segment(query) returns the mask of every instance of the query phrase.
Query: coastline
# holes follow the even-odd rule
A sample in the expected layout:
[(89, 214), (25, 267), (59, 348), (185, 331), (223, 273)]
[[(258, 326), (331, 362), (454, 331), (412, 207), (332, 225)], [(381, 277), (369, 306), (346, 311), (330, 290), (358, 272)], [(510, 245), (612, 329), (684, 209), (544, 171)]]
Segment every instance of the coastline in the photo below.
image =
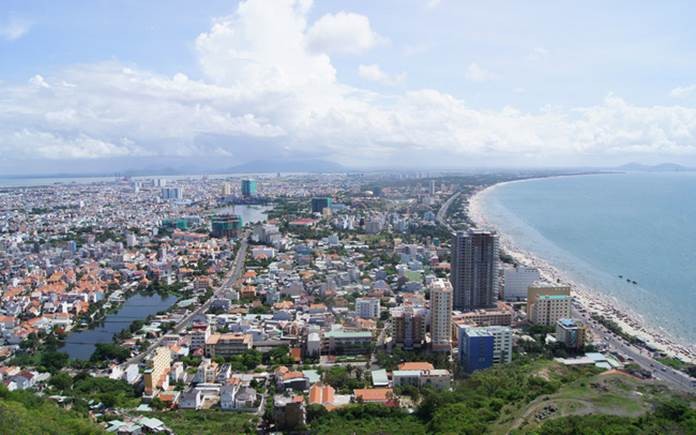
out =
[(537, 268), (543, 279), (552, 282), (560, 281), (570, 285), (572, 294), (577, 302), (590, 314), (600, 315), (617, 323), (622, 330), (629, 334), (637, 337), (669, 356), (676, 357), (692, 363), (696, 362), (696, 347), (678, 343), (668, 332), (660, 331), (653, 327), (643, 324), (640, 314), (625, 307), (618, 307), (616, 302), (599, 290), (595, 290), (583, 284), (569, 278), (568, 274), (554, 266), (534, 253), (523, 250), (517, 246), (510, 236), (501, 231), (486, 218), (481, 206), (482, 198), (496, 188), (505, 184), (522, 182), (535, 179), (534, 178), (497, 183), (477, 191), (469, 198), (467, 212), (470, 219), (477, 227), (493, 229), (498, 232), (502, 249), (520, 264)]

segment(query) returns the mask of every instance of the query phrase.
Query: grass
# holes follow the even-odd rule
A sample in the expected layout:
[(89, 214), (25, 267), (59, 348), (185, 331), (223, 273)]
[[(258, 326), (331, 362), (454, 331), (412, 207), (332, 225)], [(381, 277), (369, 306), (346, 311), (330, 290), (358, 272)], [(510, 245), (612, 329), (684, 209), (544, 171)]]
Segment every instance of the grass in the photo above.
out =
[[(614, 372), (599, 373), (591, 368), (570, 368), (561, 366), (556, 363), (542, 362), (538, 368), (539, 375), (563, 381), (563, 385), (557, 393), (540, 397), (528, 404), (513, 406), (506, 406), (498, 419), (490, 429), (492, 433), (528, 432), (537, 429), (543, 422), (553, 418), (575, 415), (602, 414), (629, 417), (635, 417), (643, 415), (652, 409), (652, 403), (656, 397), (664, 397), (666, 393), (663, 388), (622, 373)], [(538, 416), (545, 416), (544, 420), (537, 420)], [(548, 411), (555, 408), (554, 412)]]
[(683, 370), (686, 366), (686, 364), (682, 361), (676, 358), (664, 357), (666, 358), (658, 358), (657, 361), (663, 364), (673, 368), (677, 370)]
[(156, 413), (146, 413), (147, 416), (157, 418), (161, 420), (178, 435), (193, 434), (226, 434), (255, 433), (256, 423), (258, 420), (258, 416), (247, 413), (241, 413), (218, 410), (176, 410)]

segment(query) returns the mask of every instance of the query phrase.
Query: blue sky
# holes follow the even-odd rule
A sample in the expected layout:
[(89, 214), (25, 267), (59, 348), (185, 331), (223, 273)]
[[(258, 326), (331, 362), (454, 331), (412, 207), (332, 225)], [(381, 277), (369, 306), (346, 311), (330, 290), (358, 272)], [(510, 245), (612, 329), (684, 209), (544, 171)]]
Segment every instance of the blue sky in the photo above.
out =
[(262, 157), (320, 157), (358, 166), (470, 165), (558, 165), (613, 164), (633, 160), (648, 162), (667, 160), (696, 164), (696, 62), (693, 2), (475, 2), (449, 0), (367, 1), (249, 0), (241, 3), (232, 1), (5, 1), (0, 8), (0, 163), (0, 168), (41, 160), (55, 163), (109, 159), (215, 156), (236, 162)]

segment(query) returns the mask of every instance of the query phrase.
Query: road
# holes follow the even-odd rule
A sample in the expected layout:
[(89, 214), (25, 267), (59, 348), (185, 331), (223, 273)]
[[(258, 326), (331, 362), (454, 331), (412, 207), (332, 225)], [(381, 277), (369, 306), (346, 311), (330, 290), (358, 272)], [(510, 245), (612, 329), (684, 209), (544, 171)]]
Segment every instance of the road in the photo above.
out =
[(437, 222), (446, 227), (451, 231), (454, 232), (453, 228), (446, 220), (447, 211), (451, 205), (462, 192), (457, 192), (450, 197), (440, 208), (437, 213), (436, 218)]
[(659, 362), (652, 357), (650, 351), (630, 344), (609, 331), (602, 325), (592, 319), (588, 313), (578, 312), (574, 306), (572, 312), (574, 317), (582, 319), (596, 340), (600, 340), (606, 343), (609, 350), (614, 351), (622, 355), (631, 359), (642, 368), (653, 373), (655, 378), (664, 382), (675, 388), (680, 390), (695, 393), (696, 389), (693, 384), (694, 380), (684, 373), (674, 369)]
[[(247, 239), (249, 235), (249, 231), (245, 231), (240, 239), (240, 245), (238, 250), (232, 267), (226, 276), (223, 282), (214, 292), (214, 297), (211, 298), (176, 324), (171, 333), (179, 334), (188, 326), (193, 318), (207, 312), (215, 298), (222, 295), (225, 289), (229, 288), (242, 274), (248, 245)], [(138, 364), (142, 361), (158, 347), (162, 342), (165, 336), (161, 336), (144, 351), (121, 364), (124, 368), (130, 364)]]

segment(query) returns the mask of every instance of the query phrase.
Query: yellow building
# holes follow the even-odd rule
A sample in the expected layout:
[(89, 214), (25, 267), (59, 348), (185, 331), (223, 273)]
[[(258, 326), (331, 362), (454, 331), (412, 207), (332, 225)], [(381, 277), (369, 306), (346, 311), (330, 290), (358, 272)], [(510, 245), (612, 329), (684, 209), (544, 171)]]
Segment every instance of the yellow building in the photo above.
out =
[(144, 372), (145, 394), (147, 395), (151, 395), (158, 390), (167, 388), (171, 363), (171, 352), (168, 347), (162, 346), (156, 348), (152, 358), (149, 363), (150, 367)]

